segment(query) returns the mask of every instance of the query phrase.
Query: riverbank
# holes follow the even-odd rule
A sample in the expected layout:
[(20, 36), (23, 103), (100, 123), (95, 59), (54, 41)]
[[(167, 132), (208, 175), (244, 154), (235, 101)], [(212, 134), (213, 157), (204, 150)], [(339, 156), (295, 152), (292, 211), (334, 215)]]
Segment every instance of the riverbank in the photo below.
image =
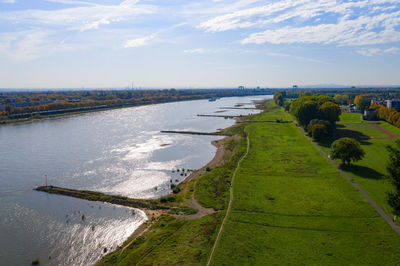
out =
[[(212, 142), (217, 149), (213, 159), (201, 168), (193, 171), (183, 182), (179, 184), (180, 191), (177, 195), (177, 203), (196, 209), (198, 213), (187, 215), (174, 215), (164, 214), (150, 224), (144, 224), (141, 228), (140, 233), (135, 233), (118, 249), (102, 258), (96, 265), (137, 264), (150, 264), (155, 261), (159, 264), (174, 264), (178, 263), (197, 264), (205, 264), (215, 238), (217, 229), (222, 221), (224, 209), (229, 200), (230, 177), (236, 164), (243, 154), (243, 143), (242, 138), (244, 134), (242, 124), (236, 124), (226, 129), (222, 130), (223, 134), (231, 135)], [(219, 175), (222, 171), (225, 175)]]
[[(197, 222), (206, 216), (219, 217), (220, 214), (216, 213), (216, 210), (212, 208), (207, 208), (198, 203), (195, 197), (194, 188), (197, 184), (198, 177), (204, 174), (214, 173), (214, 169), (221, 166), (233, 156), (234, 142), (238, 143), (239, 136), (235, 136), (229, 136), (212, 142), (212, 145), (216, 147), (216, 151), (212, 160), (199, 169), (191, 171), (186, 180), (178, 185), (181, 191), (180, 193), (167, 195), (160, 199), (148, 200), (132, 199), (125, 197), (109, 195), (97, 192), (67, 189), (54, 187), (41, 187), (37, 189), (40, 191), (57, 194), (95, 201), (109, 202), (109, 203), (138, 208), (144, 211), (148, 217), (148, 221), (139, 227), (121, 248), (116, 249), (116, 253), (127, 250), (127, 247), (139, 237), (147, 233), (151, 227), (160, 221), (169, 221), (170, 217), (179, 220), (189, 220)], [(229, 135), (238, 134), (234, 130), (224, 129), (222, 135)], [(213, 219), (207, 218), (211, 224), (217, 225)], [(160, 202), (164, 200), (168, 202)]]

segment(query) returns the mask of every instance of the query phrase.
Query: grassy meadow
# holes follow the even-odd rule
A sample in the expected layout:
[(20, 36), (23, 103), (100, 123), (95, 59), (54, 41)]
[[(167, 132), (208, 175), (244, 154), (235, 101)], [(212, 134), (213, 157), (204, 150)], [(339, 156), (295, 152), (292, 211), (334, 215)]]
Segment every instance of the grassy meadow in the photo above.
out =
[[(391, 207), (387, 204), (386, 197), (387, 191), (391, 190), (392, 186), (389, 181), (385, 176), (387, 174), (386, 167), (388, 157), (388, 153), (386, 149), (386, 145), (394, 145), (396, 138), (400, 137), (400, 129), (393, 126), (384, 121), (364, 123), (359, 122), (357, 123), (347, 123), (340, 120), (337, 124), (337, 131), (334, 137), (330, 140), (319, 143), (320, 147), (328, 154), (330, 154), (330, 146), (333, 141), (342, 137), (351, 137), (357, 139), (360, 143), (365, 152), (365, 156), (362, 160), (355, 163), (352, 167), (342, 168), (361, 188), (365, 190), (368, 195), (391, 217), (393, 216)], [(390, 136), (376, 127), (376, 126), (391, 132), (392, 136)], [(341, 114), (344, 115), (354, 115), (352, 114)], [(339, 160), (335, 162), (339, 165)], [(396, 224), (400, 224), (398, 220)]]
[[(270, 264), (275, 265), (279, 264), (362, 265), (397, 264), (400, 260), (400, 238), (360, 194), (328, 161), (296, 127), (293, 123), (252, 123), (247, 125), (245, 130), (249, 135), (251, 144), (249, 154), (243, 161), (234, 184), (234, 197), (232, 209), (215, 252), (212, 265), (239, 265), (248, 264), (257, 265)], [(260, 120), (291, 119), (280, 109), (269, 105), (269, 111), (254, 119)]]

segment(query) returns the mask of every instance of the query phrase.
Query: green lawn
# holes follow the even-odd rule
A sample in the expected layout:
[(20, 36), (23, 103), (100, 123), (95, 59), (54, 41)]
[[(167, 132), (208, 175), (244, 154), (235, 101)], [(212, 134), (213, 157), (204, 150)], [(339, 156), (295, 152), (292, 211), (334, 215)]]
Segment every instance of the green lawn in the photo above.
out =
[(340, 122), (360, 122), (361, 120), (361, 114), (359, 113), (342, 113), (339, 118), (340, 120)]
[[(400, 238), (363, 197), (328, 161), (296, 127), (293, 123), (253, 123), (246, 126), (246, 130), (249, 134), (251, 145), (248, 156), (243, 161), (234, 184), (234, 197), (232, 209), (223, 231), (212, 262), (213, 265), (265, 265), (296, 264), (308, 265), (312, 264), (327, 265), (384, 265), (397, 264), (400, 260)], [(276, 108), (255, 119), (264, 120), (274, 120), (278, 118), (290, 119), (280, 109)]]
[[(387, 135), (369, 124), (364, 123), (356, 124), (339, 123), (338, 125), (336, 137), (332, 140), (320, 144), (321, 148), (328, 154), (330, 154), (330, 145), (334, 139), (347, 136), (355, 138), (359, 140), (365, 152), (365, 156), (362, 161), (357, 162), (350, 168), (343, 169), (362, 188), (366, 191), (366, 192), (389, 216), (393, 216), (391, 207), (386, 203), (386, 192), (392, 189), (392, 186), (388, 180), (383, 177), (387, 174), (386, 167), (388, 157), (388, 153), (386, 149), (386, 145), (393, 145), (396, 139), (389, 139)], [(390, 131), (395, 135), (400, 136), (400, 129), (397, 128), (385, 122), (380, 122), (379, 126)], [(341, 161), (337, 161), (338, 166)]]

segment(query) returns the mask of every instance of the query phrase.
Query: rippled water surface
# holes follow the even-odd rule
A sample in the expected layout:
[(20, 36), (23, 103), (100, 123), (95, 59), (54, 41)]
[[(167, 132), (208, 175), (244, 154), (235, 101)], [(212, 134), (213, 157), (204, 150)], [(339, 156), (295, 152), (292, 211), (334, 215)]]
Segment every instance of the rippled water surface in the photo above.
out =
[[(124, 241), (147, 217), (142, 211), (121, 207), (32, 191), (34, 187), (44, 184), (44, 175), (48, 176), (49, 184), (69, 188), (93, 190), (139, 198), (155, 198), (169, 193), (170, 179), (177, 184), (186, 177), (172, 171), (178, 168), (193, 169), (199, 168), (213, 158), (216, 149), (209, 143), (217, 138), (213, 136), (201, 136), (160, 133), (160, 130), (184, 130), (209, 132), (232, 125), (234, 120), (215, 117), (198, 117), (197, 114), (238, 115), (257, 112), (253, 110), (219, 109), (223, 107), (232, 107), (238, 103), (250, 103), (255, 100), (270, 98), (270, 96), (223, 98), (211, 103), (205, 100), (171, 103), (98, 112), (24, 124), (0, 126), (0, 265), (29, 265), (33, 258), (39, 257), (41, 265), (85, 265), (95, 262), (105, 251), (109, 252)], [(244, 107), (253, 107), (249, 104)]]

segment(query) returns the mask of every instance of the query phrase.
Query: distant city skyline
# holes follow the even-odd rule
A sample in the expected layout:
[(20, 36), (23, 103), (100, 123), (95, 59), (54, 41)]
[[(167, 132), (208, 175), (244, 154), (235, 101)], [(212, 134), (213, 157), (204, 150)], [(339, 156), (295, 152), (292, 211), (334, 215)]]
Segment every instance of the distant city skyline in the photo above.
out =
[(0, 0), (0, 88), (132, 88), (175, 88), (252, 87), (267, 87), (274, 88), (323, 84), (334, 84), (348, 86), (395, 86), (400, 84), (400, 0), (296, 0), (268, 1), (246, 0), (165, 1), (113, 0), (80, 1), (75, 0)]

